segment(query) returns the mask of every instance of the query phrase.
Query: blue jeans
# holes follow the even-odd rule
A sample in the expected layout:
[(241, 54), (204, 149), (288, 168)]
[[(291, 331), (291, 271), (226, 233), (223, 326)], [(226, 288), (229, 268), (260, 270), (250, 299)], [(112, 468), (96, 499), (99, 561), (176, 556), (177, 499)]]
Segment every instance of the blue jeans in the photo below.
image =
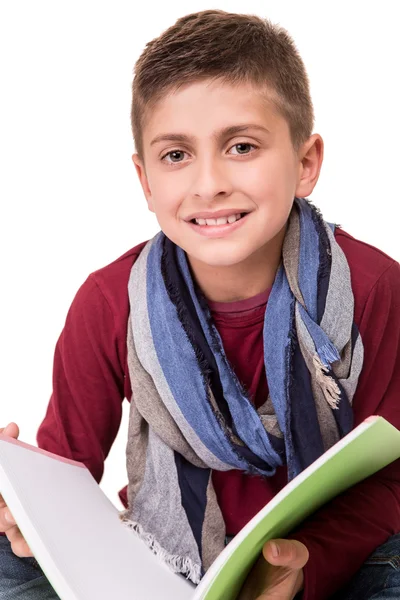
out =
[[(347, 587), (336, 594), (331, 600), (400, 600), (400, 534), (397, 534), (377, 549), (369, 558)], [(44, 575), (34, 558), (19, 558), (14, 555), (6, 536), (0, 536), (0, 600), (59, 600), (59, 598)]]
[(382, 545), (377, 548), (374, 552), (366, 561), (362, 567), (346, 587), (336, 594), (331, 600), (400, 600), (400, 533), (391, 537)]
[(0, 535), (0, 600), (59, 600), (59, 598), (44, 575), (40, 567), (34, 558), (19, 558), (12, 552), (10, 544), (5, 536)]

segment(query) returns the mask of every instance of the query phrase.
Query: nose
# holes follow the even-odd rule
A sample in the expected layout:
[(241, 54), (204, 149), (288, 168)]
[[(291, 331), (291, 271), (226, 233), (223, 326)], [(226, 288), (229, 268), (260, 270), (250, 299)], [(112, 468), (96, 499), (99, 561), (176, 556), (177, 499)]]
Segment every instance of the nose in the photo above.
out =
[(229, 170), (227, 166), (222, 164), (215, 156), (211, 156), (197, 159), (193, 169), (192, 194), (195, 198), (200, 198), (206, 201), (211, 201), (218, 197), (229, 196), (232, 192), (232, 182), (229, 174)]

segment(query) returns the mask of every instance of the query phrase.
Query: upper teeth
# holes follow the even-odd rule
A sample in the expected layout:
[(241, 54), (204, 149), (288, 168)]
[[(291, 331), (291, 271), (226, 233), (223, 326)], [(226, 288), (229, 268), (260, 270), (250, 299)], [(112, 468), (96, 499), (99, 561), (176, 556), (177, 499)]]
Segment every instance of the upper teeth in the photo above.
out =
[(238, 214), (234, 214), (229, 216), (230, 217), (220, 217), (216, 219), (204, 219), (198, 218), (200, 219), (195, 219), (196, 223), (200, 225), (208, 225), (212, 226), (219, 225), (224, 225), (228, 223), (233, 223), (241, 218), (241, 214), (239, 212)]

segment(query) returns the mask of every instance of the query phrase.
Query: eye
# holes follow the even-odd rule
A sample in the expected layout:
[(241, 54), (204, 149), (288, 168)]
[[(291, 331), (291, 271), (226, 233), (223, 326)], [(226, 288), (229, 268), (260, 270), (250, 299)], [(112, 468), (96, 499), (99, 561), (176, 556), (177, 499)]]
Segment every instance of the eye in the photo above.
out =
[[(186, 153), (184, 151), (176, 149), (165, 154), (161, 159), (161, 160), (166, 162), (170, 164), (175, 164), (181, 162), (182, 162), (183, 158)], [(171, 160), (164, 161), (168, 156)]]
[(242, 142), (242, 143), (235, 144), (230, 150), (234, 148), (238, 149), (237, 150), (237, 154), (235, 155), (243, 155), (251, 153), (251, 149), (256, 149), (256, 147), (254, 144), (246, 143)]

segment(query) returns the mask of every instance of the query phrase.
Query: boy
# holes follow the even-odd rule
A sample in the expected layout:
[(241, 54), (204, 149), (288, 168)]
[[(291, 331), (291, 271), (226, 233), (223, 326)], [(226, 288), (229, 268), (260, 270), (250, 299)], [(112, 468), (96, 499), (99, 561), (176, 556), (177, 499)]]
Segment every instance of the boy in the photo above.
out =
[[(132, 125), (136, 148), (133, 160), (150, 210), (155, 213), (162, 231), (150, 244), (143, 243), (88, 278), (74, 300), (56, 348), (52, 397), (38, 435), (39, 447), (85, 463), (98, 481), (121, 420), (121, 400), (132, 397), (127, 452), (129, 487), (120, 493), (127, 510), (123, 516), (140, 533), (150, 535), (171, 559), (178, 557), (179, 569), (196, 582), (222, 548), (226, 537), (232, 536), (293, 477), (367, 416), (379, 413), (400, 428), (399, 392), (400, 388), (400, 266), (391, 258), (324, 222), (316, 209), (304, 200), (317, 184), (323, 157), (323, 139), (313, 132), (313, 111), (305, 68), (287, 33), (256, 17), (206, 10), (181, 19), (157, 39), (149, 43), (137, 63), (133, 86)], [(326, 505), (286, 539), (267, 543), (241, 594), (240, 600), (302, 597), (306, 600), (399, 597), (400, 509), (400, 477), (398, 461)], [(37, 565), (29, 551), (4, 502), (0, 511), (0, 526), (8, 538), (1, 538), (0, 598), (56, 598)], [(18, 437), (17, 426), (10, 424), (5, 433)]]

